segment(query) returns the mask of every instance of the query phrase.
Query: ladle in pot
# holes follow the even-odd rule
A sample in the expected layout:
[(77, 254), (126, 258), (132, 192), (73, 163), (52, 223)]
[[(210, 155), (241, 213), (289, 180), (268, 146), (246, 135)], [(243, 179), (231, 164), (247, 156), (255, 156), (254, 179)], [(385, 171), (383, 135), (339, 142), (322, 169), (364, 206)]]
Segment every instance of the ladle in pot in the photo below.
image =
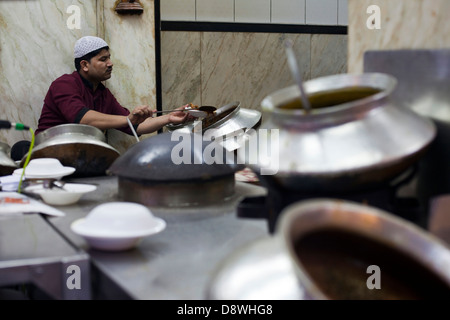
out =
[(292, 75), (298, 86), (300, 90), (301, 95), (300, 96), (301, 99), (306, 112), (307, 113), (309, 113), (311, 109), (311, 106), (304, 89), (302, 78), (300, 74), (297, 62), (294, 51), (293, 50), (293, 41), (289, 39), (286, 39), (285, 43), (286, 53), (290, 70)]
[(203, 107), (199, 107), (199, 109), (189, 109), (189, 108), (178, 110), (179, 109), (169, 110), (163, 110), (152, 112), (155, 114), (169, 113), (179, 111), (186, 112), (190, 114), (195, 117), (203, 118), (210, 114), (211, 112), (209, 108), (213, 108), (215, 107), (205, 106), (205, 110), (202, 110)]

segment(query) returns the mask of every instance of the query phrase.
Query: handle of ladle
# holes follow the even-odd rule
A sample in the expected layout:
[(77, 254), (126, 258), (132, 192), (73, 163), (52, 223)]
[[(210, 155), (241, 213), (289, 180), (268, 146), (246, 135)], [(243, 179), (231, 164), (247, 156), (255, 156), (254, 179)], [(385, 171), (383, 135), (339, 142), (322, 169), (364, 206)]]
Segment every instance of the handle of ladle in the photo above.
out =
[(289, 39), (286, 39), (285, 42), (286, 53), (289, 66), (292, 75), (298, 86), (300, 90), (301, 95), (301, 99), (306, 112), (308, 112), (311, 110), (311, 106), (304, 89), (303, 84), (302, 78), (300, 74), (299, 68), (297, 62), (293, 48), (293, 41)]

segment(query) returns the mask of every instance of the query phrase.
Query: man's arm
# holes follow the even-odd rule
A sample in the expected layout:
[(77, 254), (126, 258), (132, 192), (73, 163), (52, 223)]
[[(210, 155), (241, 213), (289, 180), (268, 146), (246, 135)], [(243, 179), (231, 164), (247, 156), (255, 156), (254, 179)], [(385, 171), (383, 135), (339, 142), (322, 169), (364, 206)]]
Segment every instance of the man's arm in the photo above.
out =
[(143, 122), (147, 118), (151, 119), (152, 112), (148, 106), (137, 106), (128, 116), (122, 115), (115, 115), (107, 114), (92, 110), (87, 111), (81, 119), (79, 124), (84, 124), (93, 126), (98, 128), (102, 130), (108, 129), (128, 127), (127, 116), (133, 125), (137, 125)]
[(127, 116), (106, 114), (92, 110), (88, 110), (85, 114), (80, 121), (80, 124), (84, 124), (89, 125), (96, 127), (101, 130), (103, 130), (115, 128), (119, 128), (128, 126), (127, 120)]
[[(137, 134), (141, 135), (151, 133), (156, 131), (160, 129), (164, 126), (170, 123), (178, 124), (182, 123), (191, 118), (188, 113), (180, 111), (178, 112), (173, 112), (166, 115), (160, 116), (153, 118), (148, 118), (140, 124), (137, 129)], [(186, 107), (184, 106), (179, 109), (183, 109)]]

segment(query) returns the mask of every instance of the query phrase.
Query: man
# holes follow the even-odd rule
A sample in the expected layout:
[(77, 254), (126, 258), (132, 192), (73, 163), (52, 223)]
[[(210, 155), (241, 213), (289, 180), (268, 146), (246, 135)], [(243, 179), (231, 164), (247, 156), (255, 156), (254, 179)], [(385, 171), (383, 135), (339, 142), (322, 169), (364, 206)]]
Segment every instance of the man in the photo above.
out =
[(169, 123), (182, 123), (190, 116), (186, 113), (181, 111), (154, 118), (152, 110), (147, 106), (142, 105), (137, 107), (131, 112), (119, 104), (111, 92), (101, 83), (111, 77), (113, 66), (108, 44), (101, 38), (90, 36), (85, 36), (76, 41), (74, 49), (74, 61), (76, 70), (71, 74), (65, 74), (53, 81), (47, 93), (38, 123), (37, 134), (53, 126), (68, 123), (76, 123), (90, 125), (103, 130), (115, 128), (128, 134), (133, 134), (126, 118), (129, 118), (138, 135), (154, 132)]

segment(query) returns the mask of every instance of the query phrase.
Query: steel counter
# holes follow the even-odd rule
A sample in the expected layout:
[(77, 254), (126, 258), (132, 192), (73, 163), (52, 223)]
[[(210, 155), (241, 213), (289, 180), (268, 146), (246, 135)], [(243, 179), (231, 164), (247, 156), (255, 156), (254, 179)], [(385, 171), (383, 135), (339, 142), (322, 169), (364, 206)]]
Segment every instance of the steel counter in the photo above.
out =
[[(33, 214), (5, 216), (0, 215), (0, 286), (4, 286), (28, 284), (33, 284), (37, 286), (51, 298), (56, 299), (91, 299), (91, 289), (90, 264), (89, 257), (84, 251), (72, 246), (55, 230), (45, 220), (40, 214)], [(77, 276), (76, 280), (71, 276)], [(77, 284), (71, 280), (77, 281)]]
[(46, 220), (65, 236), (69, 242), (89, 254), (93, 270), (92, 274), (93, 298), (104, 299), (162, 299), (166, 300), (179, 299), (206, 299), (205, 291), (215, 270), (225, 258), (235, 250), (252, 241), (266, 237), (270, 237), (266, 220), (238, 218), (236, 212), (237, 206), (242, 197), (250, 195), (265, 195), (266, 189), (259, 186), (236, 181), (234, 196), (216, 205), (208, 207), (170, 208), (149, 207), (153, 214), (167, 221), (167, 228), (161, 233), (146, 238), (133, 250), (121, 252), (104, 252), (90, 249), (84, 239), (74, 233), (70, 228), (72, 222), (87, 215), (97, 205), (107, 202), (118, 201), (118, 182), (116, 177), (104, 176), (98, 177), (74, 179), (80, 183), (94, 183), (98, 185), (97, 190), (84, 195), (76, 205), (57, 207), (66, 213), (66, 217), (53, 217)]

